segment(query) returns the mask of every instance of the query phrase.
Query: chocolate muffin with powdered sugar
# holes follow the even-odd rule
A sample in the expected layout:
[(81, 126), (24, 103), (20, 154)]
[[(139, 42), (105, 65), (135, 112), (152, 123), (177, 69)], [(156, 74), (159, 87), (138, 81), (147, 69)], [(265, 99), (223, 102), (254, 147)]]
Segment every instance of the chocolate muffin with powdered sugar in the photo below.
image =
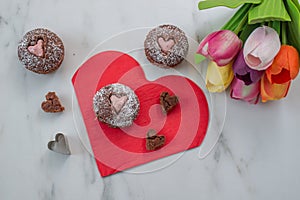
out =
[(173, 25), (162, 25), (153, 29), (148, 33), (144, 42), (145, 53), (148, 60), (152, 63), (160, 67), (174, 67), (183, 61), (187, 54), (189, 46), (187, 38), (182, 30), (177, 27)]
[(41, 28), (37, 28), (26, 33), (23, 38), (20, 42), (18, 46), (18, 55), (19, 59), (26, 69), (39, 74), (47, 74), (56, 70), (59, 68), (64, 58), (64, 46), (62, 41), (56, 34), (51, 31), (47, 29)]
[(120, 127), (126, 127), (131, 125), (136, 118), (138, 114), (140, 108), (140, 104), (138, 98), (132, 89), (125, 85), (118, 83), (107, 85), (103, 87), (94, 95), (93, 102), (93, 108), (95, 113), (98, 120), (109, 125), (110, 126), (115, 128)]

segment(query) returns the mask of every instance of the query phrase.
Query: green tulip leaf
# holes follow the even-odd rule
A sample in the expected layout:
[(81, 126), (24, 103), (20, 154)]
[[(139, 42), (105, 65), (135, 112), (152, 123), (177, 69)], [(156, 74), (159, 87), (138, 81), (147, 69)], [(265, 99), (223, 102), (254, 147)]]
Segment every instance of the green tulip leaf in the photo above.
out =
[(207, 58), (200, 54), (195, 54), (194, 57), (195, 63), (198, 64), (199, 64)]
[(291, 21), (291, 19), (288, 13), (282, 0), (263, 0), (263, 2), (262, 3), (258, 5), (253, 7), (249, 12), (248, 19), (248, 23), (251, 24), (260, 23), (268, 21)]
[(220, 6), (224, 6), (230, 8), (236, 8), (241, 5), (244, 4), (248, 3), (253, 4), (259, 4), (264, 0), (204, 0), (206, 1), (200, 1), (198, 4), (199, 11), (200, 10), (216, 7)]
[(287, 26), (288, 30), (287, 29), (288, 38), (288, 42), (295, 47), (298, 51), (300, 54), (300, 16), (300, 12), (298, 8), (299, 6), (299, 2), (297, 8), (297, 4), (294, 3), (293, 0), (286, 0), (286, 7), (292, 20), (289, 22), (287, 22)]

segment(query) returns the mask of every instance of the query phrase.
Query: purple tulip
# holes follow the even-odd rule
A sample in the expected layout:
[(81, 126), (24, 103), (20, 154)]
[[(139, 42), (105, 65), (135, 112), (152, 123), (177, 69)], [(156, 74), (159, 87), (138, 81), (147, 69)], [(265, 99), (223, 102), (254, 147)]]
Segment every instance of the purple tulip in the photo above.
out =
[(242, 100), (249, 102), (251, 104), (255, 104), (258, 102), (260, 94), (260, 81), (257, 82), (251, 85), (245, 85), (243, 81), (236, 78), (233, 79), (231, 86), (231, 90), (230, 94), (231, 98), (235, 99)]
[(250, 68), (257, 70), (264, 70), (268, 68), (272, 63), (274, 58), (280, 50), (281, 44), (278, 33), (272, 28), (266, 26), (262, 26), (255, 29), (249, 36), (244, 45), (244, 51), (243, 49), (244, 57), (245, 61)]
[(201, 41), (197, 51), (197, 53), (202, 55), (217, 63), (218, 66), (224, 66), (230, 63), (237, 54), (241, 48), (242, 46), (242, 42), (234, 32), (227, 30), (222, 30), (211, 33), (207, 36)]
[(258, 82), (261, 78), (264, 72), (265, 71), (260, 71), (249, 68), (244, 59), (243, 50), (240, 50), (240, 51), (233, 64), (233, 70), (235, 77), (243, 81), (245, 85), (249, 85)]

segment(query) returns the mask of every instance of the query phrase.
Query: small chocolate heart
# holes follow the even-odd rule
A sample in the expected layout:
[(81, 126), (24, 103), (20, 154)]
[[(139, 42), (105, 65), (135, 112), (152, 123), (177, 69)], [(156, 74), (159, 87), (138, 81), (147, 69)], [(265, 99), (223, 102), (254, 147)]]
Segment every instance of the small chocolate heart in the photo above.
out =
[(146, 149), (150, 151), (156, 150), (157, 149), (161, 147), (165, 144), (165, 136), (161, 135), (157, 135), (156, 131), (152, 129), (150, 129), (147, 134), (146, 141)]
[(168, 53), (173, 47), (175, 45), (175, 41), (172, 39), (170, 39), (166, 41), (163, 37), (159, 37), (158, 39), (158, 43), (161, 49), (164, 53)]
[(41, 107), (45, 112), (49, 112), (53, 113), (60, 112), (64, 111), (64, 107), (61, 104), (59, 100), (59, 99), (55, 93), (56, 92), (48, 92), (45, 97), (46, 97), (46, 101), (42, 102)]
[(177, 105), (179, 101), (178, 102), (178, 97), (174, 95), (175, 96), (170, 96), (168, 92), (162, 92), (160, 96), (160, 103), (162, 107), (163, 111), (163, 112), (167, 114), (168, 113)]
[(65, 135), (61, 133), (57, 133), (54, 141), (49, 141), (48, 144), (48, 149), (57, 153), (68, 155), (72, 154), (71, 153), (66, 136), (63, 136)]
[(128, 99), (128, 97), (126, 96), (118, 97), (115, 95), (111, 95), (110, 99), (112, 106), (116, 113), (119, 113), (120, 111), (123, 107)]
[(40, 39), (39, 39), (36, 44), (32, 46), (28, 46), (28, 48), (27, 48), (29, 52), (36, 56), (41, 57), (45, 56), (44, 55), (44, 41)]

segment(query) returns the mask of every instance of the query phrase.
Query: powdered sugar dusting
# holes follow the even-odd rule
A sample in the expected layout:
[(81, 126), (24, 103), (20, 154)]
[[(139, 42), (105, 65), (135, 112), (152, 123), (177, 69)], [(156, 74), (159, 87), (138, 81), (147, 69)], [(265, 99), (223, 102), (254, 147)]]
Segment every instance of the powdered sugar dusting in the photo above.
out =
[[(18, 55), (21, 62), (26, 68), (34, 72), (44, 74), (49, 73), (58, 69), (62, 62), (64, 57), (64, 46), (61, 39), (54, 33), (46, 29), (39, 28), (33, 30), (26, 33), (21, 41), (18, 46)], [(33, 54), (28, 51), (28, 47), (31, 46), (36, 45), (38, 40), (42, 40), (44, 45), (43, 44), (44, 56), (40, 57)]]
[[(133, 121), (137, 116), (140, 107), (138, 98), (134, 92), (127, 86), (117, 83), (116, 83), (105, 86), (95, 93), (93, 100), (93, 107), (95, 112), (98, 119), (103, 122), (108, 124), (113, 127), (126, 127), (132, 125)], [(119, 98), (126, 96), (128, 99), (118, 113), (112, 106), (110, 98), (113, 94)]]
[[(182, 30), (175, 26), (171, 25), (162, 25), (153, 29), (149, 32), (144, 43), (145, 53), (150, 62), (162, 67), (173, 67), (180, 63), (185, 57), (188, 51), (188, 47), (189, 47), (187, 38)], [(168, 51), (167, 53), (162, 50), (158, 42), (159, 38), (163, 38), (165, 42), (166, 41), (174, 40), (175, 44)]]

